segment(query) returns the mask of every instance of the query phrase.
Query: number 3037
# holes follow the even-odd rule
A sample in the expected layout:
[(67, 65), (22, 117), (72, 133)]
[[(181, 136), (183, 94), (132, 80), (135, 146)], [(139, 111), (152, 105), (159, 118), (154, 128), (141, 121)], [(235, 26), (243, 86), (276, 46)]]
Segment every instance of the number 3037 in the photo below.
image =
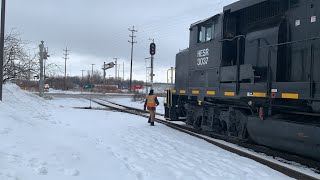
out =
[(206, 57), (202, 57), (204, 58), (198, 58), (197, 61), (197, 66), (207, 65), (208, 63), (208, 59), (210, 58)]

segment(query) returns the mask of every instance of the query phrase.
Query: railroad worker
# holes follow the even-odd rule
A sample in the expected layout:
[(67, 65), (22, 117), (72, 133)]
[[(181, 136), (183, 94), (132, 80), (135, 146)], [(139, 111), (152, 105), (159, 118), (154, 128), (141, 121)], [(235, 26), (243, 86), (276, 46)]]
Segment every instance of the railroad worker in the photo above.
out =
[(156, 106), (160, 105), (159, 104), (159, 102), (156, 95), (154, 95), (154, 90), (151, 89), (149, 94), (146, 98), (144, 105), (144, 110), (148, 109), (150, 113), (149, 121), (148, 121), (152, 127), (153, 125), (154, 127), (155, 114)]

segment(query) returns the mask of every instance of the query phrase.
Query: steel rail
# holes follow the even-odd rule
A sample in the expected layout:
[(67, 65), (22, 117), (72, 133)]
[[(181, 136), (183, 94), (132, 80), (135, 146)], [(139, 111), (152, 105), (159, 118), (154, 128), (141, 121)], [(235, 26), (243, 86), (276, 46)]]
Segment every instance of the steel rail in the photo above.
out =
[[(113, 102), (103, 99), (98, 99), (109, 103), (116, 105), (124, 107), (124, 108), (133, 109), (142, 113), (148, 113), (150, 112), (141, 109), (135, 108), (128, 106), (120, 104)], [(164, 114), (158, 113), (156, 111), (156, 115), (163, 116), (164, 116)]]

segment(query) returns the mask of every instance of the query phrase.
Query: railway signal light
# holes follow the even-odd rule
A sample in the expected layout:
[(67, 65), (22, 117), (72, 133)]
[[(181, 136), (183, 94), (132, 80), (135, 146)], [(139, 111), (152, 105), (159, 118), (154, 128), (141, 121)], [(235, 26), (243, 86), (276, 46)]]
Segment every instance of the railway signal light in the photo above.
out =
[(150, 46), (150, 53), (151, 55), (155, 55), (156, 51), (156, 44), (155, 43), (151, 43)]

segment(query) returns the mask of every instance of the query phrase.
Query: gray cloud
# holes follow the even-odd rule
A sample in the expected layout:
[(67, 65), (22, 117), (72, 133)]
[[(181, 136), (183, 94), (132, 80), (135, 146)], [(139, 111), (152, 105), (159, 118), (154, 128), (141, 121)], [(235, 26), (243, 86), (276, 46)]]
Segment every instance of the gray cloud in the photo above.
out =
[(70, 49), (71, 74), (75, 75), (80, 74), (83, 68), (89, 69), (91, 63), (99, 64), (103, 64), (103, 61), (111, 61), (113, 57), (121, 57), (128, 68), (130, 55), (129, 33), (128, 28), (135, 24), (138, 31), (136, 41), (134, 59), (134, 78), (145, 79), (144, 57), (148, 57), (148, 47), (150, 42), (147, 38), (154, 38), (157, 44), (157, 50), (155, 66), (158, 67), (156, 81), (165, 81), (165, 69), (174, 66), (175, 54), (181, 49), (187, 48), (189, 35), (188, 29), (190, 24), (196, 21), (213, 15), (222, 11), (223, 6), (236, 0), (219, 0), (215, 1), (209, 0), (187, 1), (180, 0), (174, 1), (167, 0), (157, 1), (150, 1), (146, 0), (132, 1), (119, 0), (115, 1), (107, 0), (90, 0), (92, 1), (68, 0), (11, 0), (7, 2), (7, 31), (12, 28), (16, 28), (21, 32), (24, 39), (31, 41), (36, 44), (43, 39), (53, 54), (51, 61), (55, 61), (59, 64), (63, 64), (62, 54), (62, 50), (67, 44)]

